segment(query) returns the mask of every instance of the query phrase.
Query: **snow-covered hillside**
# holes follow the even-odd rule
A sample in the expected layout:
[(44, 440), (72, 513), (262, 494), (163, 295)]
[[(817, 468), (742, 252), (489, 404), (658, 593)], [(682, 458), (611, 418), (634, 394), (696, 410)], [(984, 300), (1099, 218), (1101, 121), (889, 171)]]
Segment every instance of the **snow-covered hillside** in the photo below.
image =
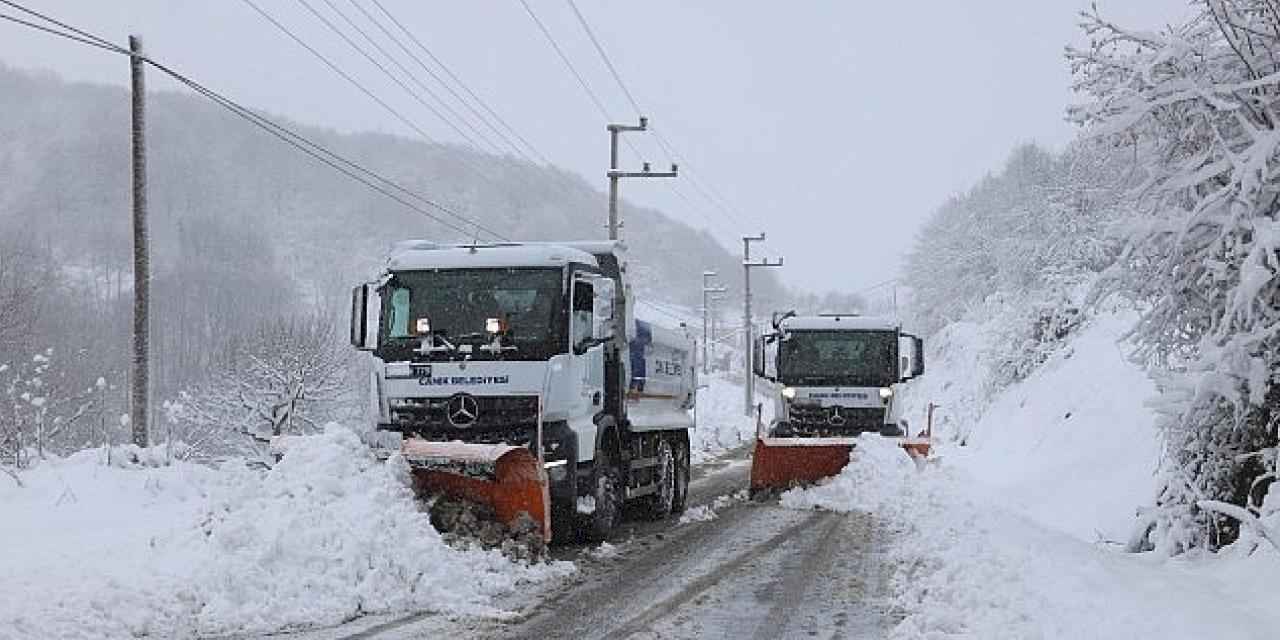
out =
[(843, 474), (823, 486), (783, 495), (786, 506), (872, 512), (894, 527), (894, 600), (904, 616), (892, 635), (898, 638), (1273, 638), (1280, 625), (1280, 602), (1268, 586), (1280, 578), (1280, 554), (1250, 534), (1218, 557), (1161, 558), (1122, 552), (1137, 510), (1153, 499), (1158, 448), (1152, 413), (1144, 404), (1156, 391), (1141, 370), (1127, 360), (1118, 339), (1133, 323), (1133, 314), (1113, 309), (1083, 325), (1051, 359), (1022, 381), (990, 394), (988, 355), (994, 351), (983, 339), (999, 333), (974, 324), (952, 324), (932, 344), (928, 372), (906, 393), (913, 429), (922, 430), (927, 403), (936, 402), (935, 425), (939, 443), (934, 460), (919, 470), (890, 440), (865, 435)]
[(1157, 392), (1144, 372), (1126, 358), (1125, 346), (1119, 342), (1136, 320), (1132, 311), (1113, 309), (1091, 320), (1024, 381), (991, 393), (989, 354), (996, 350), (988, 341), (1000, 334), (989, 327), (964, 322), (949, 326), (929, 345), (928, 373), (909, 385), (905, 395), (915, 429), (923, 428), (927, 403), (935, 403), (935, 429), (947, 445), (944, 456), (1037, 522), (1083, 540), (1126, 540), (1137, 508), (1150, 503), (1156, 492), (1155, 474), (1159, 451), (1151, 410), (1145, 405)]

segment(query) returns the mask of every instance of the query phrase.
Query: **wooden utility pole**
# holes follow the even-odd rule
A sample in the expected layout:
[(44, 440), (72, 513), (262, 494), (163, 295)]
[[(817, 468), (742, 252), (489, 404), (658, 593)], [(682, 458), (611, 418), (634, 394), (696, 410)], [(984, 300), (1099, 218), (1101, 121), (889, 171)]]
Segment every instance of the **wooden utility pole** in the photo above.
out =
[(133, 281), (134, 285), (132, 377), (130, 422), (133, 443), (140, 447), (148, 446), (149, 408), (149, 289), (150, 284), (147, 215), (144, 62), (140, 37), (131, 35), (129, 39), (130, 51), (132, 106), (132, 207), (134, 241), (133, 252), (134, 262)]
[(638, 125), (608, 124), (607, 128), (610, 134), (610, 166), (607, 174), (609, 179), (609, 216), (608, 227), (610, 240), (618, 240), (621, 224), (618, 213), (618, 182), (620, 178), (673, 178), (678, 176), (678, 165), (672, 163), (670, 172), (652, 172), (648, 162), (643, 163), (641, 172), (628, 172), (620, 171), (618, 167), (618, 144), (620, 132), (639, 131), (647, 131), (647, 117), (640, 116)]

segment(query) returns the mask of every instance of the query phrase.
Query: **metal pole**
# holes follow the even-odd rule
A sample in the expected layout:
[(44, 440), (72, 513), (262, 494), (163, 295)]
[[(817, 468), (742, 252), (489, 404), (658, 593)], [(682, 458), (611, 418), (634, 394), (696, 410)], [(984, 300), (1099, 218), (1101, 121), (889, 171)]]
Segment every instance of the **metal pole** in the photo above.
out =
[(775, 263), (765, 259), (752, 263), (750, 255), (750, 242), (763, 242), (767, 236), (762, 232), (756, 236), (743, 236), (744, 257), (743, 258), (744, 278), (743, 299), (744, 303), (743, 320), (744, 364), (744, 415), (751, 416), (754, 402), (753, 342), (752, 299), (750, 277), (751, 269), (755, 267), (780, 267), (784, 263), (780, 257)]
[[(754, 378), (752, 348), (751, 313), (750, 255), (750, 245), (751, 237), (743, 236), (743, 243), (744, 252), (743, 265), (744, 291), (743, 295), (744, 307), (743, 317), (744, 371), (744, 415), (751, 416), (754, 397)], [(762, 232), (759, 236), (762, 240), (764, 236)]]
[(610, 135), (610, 162), (608, 175), (609, 179), (609, 214), (608, 227), (610, 240), (619, 240), (618, 203), (618, 139), (619, 129), (611, 124), (608, 128)]
[(709, 314), (708, 303), (708, 292), (705, 285), (705, 272), (704, 275), (704, 285), (702, 291), (702, 327), (703, 337), (702, 360), (702, 370), (704, 375), (709, 374), (708, 362), (709, 326), (708, 318)]
[(628, 172), (618, 169), (618, 137), (620, 132), (639, 131), (647, 131), (647, 117), (640, 116), (638, 125), (608, 124), (607, 128), (610, 134), (610, 167), (608, 172), (609, 182), (609, 215), (608, 228), (610, 240), (618, 240), (623, 223), (619, 220), (618, 205), (618, 178), (673, 178), (678, 176), (678, 167), (673, 162), (670, 172), (652, 172), (648, 162), (643, 163), (642, 172)]
[(138, 36), (129, 36), (130, 52), (132, 103), (132, 189), (134, 245), (134, 274), (133, 343), (131, 405), (131, 430), (134, 444), (140, 447), (148, 446), (149, 408), (149, 287), (150, 283), (147, 218), (144, 66), (141, 41)]
[(725, 291), (725, 287), (713, 287), (709, 285), (708, 279), (717, 276), (717, 271), (703, 271), (702, 276), (702, 312), (703, 330), (702, 369), (704, 374), (709, 374), (709, 369), (711, 346), (711, 339), (708, 334), (711, 329), (712, 318), (710, 310), (711, 294), (719, 293)]

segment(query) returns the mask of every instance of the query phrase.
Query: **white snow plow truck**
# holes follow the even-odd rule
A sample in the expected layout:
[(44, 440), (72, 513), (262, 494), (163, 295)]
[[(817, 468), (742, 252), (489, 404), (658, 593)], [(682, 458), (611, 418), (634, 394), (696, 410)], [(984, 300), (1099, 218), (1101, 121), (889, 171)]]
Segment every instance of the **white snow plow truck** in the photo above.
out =
[(696, 385), (692, 340), (684, 333), (635, 320), (621, 242), (524, 243), (449, 245), (409, 240), (396, 244), (381, 278), (353, 289), (352, 344), (376, 356), (377, 425), (366, 440), (381, 454), (401, 453), (413, 470), (415, 488), (421, 495), (444, 496), (477, 502), (491, 509), (493, 517), (510, 527), (536, 525), (545, 540), (605, 539), (621, 519), (624, 506), (637, 506), (656, 519), (683, 510), (688, 486), (690, 413)]
[(810, 483), (838, 474), (849, 461), (849, 454), (859, 433), (876, 432), (889, 437), (904, 436), (905, 422), (900, 419), (896, 398), (899, 385), (924, 373), (922, 339), (902, 332), (896, 320), (854, 315), (797, 316), (790, 312), (773, 320), (774, 332), (760, 338), (753, 351), (755, 375), (772, 382), (775, 405), (774, 419), (769, 425), (759, 424), (750, 481), (752, 493)]

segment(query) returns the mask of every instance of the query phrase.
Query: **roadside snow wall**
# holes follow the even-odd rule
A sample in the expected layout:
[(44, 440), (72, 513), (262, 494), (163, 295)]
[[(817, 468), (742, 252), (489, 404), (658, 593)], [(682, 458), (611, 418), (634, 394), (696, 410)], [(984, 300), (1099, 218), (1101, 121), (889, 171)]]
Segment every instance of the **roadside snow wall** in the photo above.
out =
[(1144, 404), (1158, 392), (1141, 368), (1127, 360), (1121, 338), (1137, 318), (1132, 312), (1113, 310), (1101, 314), (1080, 326), (1051, 357), (1023, 380), (994, 391), (991, 382), (991, 354), (999, 349), (985, 342), (998, 333), (985, 326), (959, 322), (944, 329), (929, 346), (926, 376), (909, 384), (904, 396), (913, 430), (924, 429), (928, 402), (939, 404), (934, 416), (935, 432), (944, 443), (938, 453), (1018, 511), (1042, 525), (1086, 541), (1127, 539), (1138, 508), (1154, 499), (1159, 446), (1151, 410)]
[(237, 633), (258, 633), (335, 624), (361, 614), (396, 611), (491, 612), (490, 599), (523, 583), (571, 572), (569, 565), (523, 565), (510, 562), (496, 552), (458, 551), (445, 545), (407, 486), (408, 468), (400, 458), (378, 463), (351, 430), (332, 425), (323, 435), (300, 439), (279, 464), (266, 473), (230, 463), (217, 470), (185, 463), (162, 466), (104, 467), (104, 451), (92, 450), (42, 464), (23, 476), (26, 488), (0, 484), (0, 502), (7, 510), (0, 523), (0, 593), (0, 638), (61, 637), (65, 638), (172, 637)]

